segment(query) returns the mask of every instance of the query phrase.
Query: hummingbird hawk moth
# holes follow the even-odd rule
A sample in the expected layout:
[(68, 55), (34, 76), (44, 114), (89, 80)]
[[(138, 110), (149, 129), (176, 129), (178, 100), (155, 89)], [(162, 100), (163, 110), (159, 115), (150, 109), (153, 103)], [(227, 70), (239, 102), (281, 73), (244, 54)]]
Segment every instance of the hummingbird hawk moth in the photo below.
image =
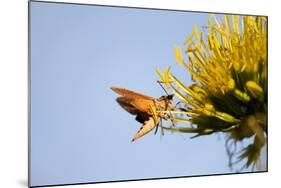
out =
[(167, 115), (166, 113), (157, 113), (155, 119), (152, 110), (152, 108), (156, 109), (156, 111), (168, 111), (172, 109), (173, 109), (172, 100), (174, 95), (170, 95), (162, 96), (158, 99), (123, 88), (115, 87), (111, 87), (111, 89), (115, 92), (121, 96), (116, 99), (116, 100), (122, 108), (128, 112), (133, 115), (136, 115), (136, 121), (140, 122), (143, 125), (135, 135), (131, 141), (133, 142), (151, 131), (153, 129), (158, 126), (162, 119), (166, 119)]

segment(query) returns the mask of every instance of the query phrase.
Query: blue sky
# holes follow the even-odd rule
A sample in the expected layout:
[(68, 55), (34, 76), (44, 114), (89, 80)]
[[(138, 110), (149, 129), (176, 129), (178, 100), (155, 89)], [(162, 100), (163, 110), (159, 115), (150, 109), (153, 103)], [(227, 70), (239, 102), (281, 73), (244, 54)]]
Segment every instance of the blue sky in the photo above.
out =
[(156, 83), (158, 77), (155, 70), (158, 66), (162, 70), (166, 67), (171, 66), (173, 72), (189, 84), (191, 77), (176, 64), (173, 52), (173, 45), (182, 45), (184, 40), (192, 31), (195, 22), (199, 27), (207, 23), (208, 15), (203, 13), (104, 7), (31, 2), (31, 130), (31, 185), (58, 184), (123, 180), (212, 174), (217, 173), (229, 173), (228, 158), (225, 151), (223, 135), (216, 135), (189, 140), (190, 135), (165, 132), (164, 136), (150, 134), (133, 143), (129, 142), (141, 125), (115, 102), (117, 95), (110, 90), (110, 86), (120, 86), (155, 97), (159, 97), (165, 93)]

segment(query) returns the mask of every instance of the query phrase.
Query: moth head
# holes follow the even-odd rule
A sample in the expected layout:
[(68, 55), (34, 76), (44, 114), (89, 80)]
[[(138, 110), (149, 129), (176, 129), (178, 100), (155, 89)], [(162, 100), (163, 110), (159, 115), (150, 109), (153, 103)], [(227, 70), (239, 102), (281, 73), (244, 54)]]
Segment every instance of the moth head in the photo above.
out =
[(161, 100), (165, 99), (164, 100), (166, 99), (171, 100), (172, 100), (174, 96), (174, 94), (168, 94), (170, 95), (165, 95), (160, 97)]
[(172, 100), (174, 96), (174, 94), (170, 94), (165, 97), (169, 100)]

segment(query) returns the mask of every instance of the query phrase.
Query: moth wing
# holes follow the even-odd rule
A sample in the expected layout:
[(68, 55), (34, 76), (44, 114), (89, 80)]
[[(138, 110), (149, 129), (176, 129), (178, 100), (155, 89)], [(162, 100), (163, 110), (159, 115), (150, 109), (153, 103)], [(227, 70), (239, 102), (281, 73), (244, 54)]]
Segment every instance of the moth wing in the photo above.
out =
[(137, 119), (135, 120), (142, 124), (144, 124), (145, 121), (149, 120), (149, 119), (151, 116), (147, 113), (143, 112), (139, 112), (136, 117), (135, 119)]
[(147, 99), (149, 100), (145, 99), (135, 99), (131, 101), (131, 105), (137, 109), (142, 112), (144, 112), (151, 115), (151, 106), (154, 106), (154, 104), (153, 100)]
[(112, 90), (118, 94), (125, 97), (132, 98), (136, 98), (136, 99), (138, 98), (143, 99), (152, 100), (155, 98), (148, 96), (144, 95), (140, 93), (135, 92), (124, 88), (115, 87), (111, 87)]
[(151, 117), (149, 117), (149, 119), (143, 123), (143, 125), (135, 135), (131, 141), (133, 142), (143, 136), (150, 132), (154, 127), (157, 127), (155, 126), (159, 123), (160, 119), (157, 120), (156, 125), (153, 118)]
[(116, 100), (121, 107), (128, 112), (134, 115), (138, 114), (140, 111), (131, 104), (131, 103), (133, 99), (125, 97), (118, 97)]
[(134, 115), (136, 114), (143, 113), (151, 114), (150, 111), (151, 105), (154, 105), (153, 101), (149, 99), (150, 100), (144, 99), (138, 99), (126, 97), (118, 97), (116, 100), (123, 109), (130, 113)]

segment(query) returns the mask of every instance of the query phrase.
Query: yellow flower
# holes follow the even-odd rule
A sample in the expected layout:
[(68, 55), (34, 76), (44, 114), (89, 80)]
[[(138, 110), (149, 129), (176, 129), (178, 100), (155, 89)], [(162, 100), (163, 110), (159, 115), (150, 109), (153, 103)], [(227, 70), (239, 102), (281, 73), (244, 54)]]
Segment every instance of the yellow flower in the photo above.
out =
[[(226, 15), (222, 17), (222, 20), (218, 21), (214, 15), (210, 15), (208, 26), (203, 27), (200, 32), (195, 24), (192, 34), (184, 42), (185, 48), (184, 50), (188, 57), (188, 62), (183, 59), (180, 46), (174, 47), (176, 62), (189, 72), (194, 83), (188, 86), (182, 82), (167, 68), (163, 74), (158, 68), (157, 72), (161, 79), (158, 83), (165, 83), (166, 87), (172, 91), (184, 105), (172, 112), (174, 120), (186, 124), (186, 127), (165, 127), (170, 130), (181, 132), (197, 133), (197, 136), (206, 135), (218, 132), (226, 132), (229, 136), (228, 141), (238, 142), (248, 137), (254, 136), (255, 142), (243, 151), (240, 160), (247, 158), (246, 167), (257, 165), (261, 149), (266, 144), (267, 130), (266, 118), (267, 116), (267, 18), (260, 16), (246, 16)], [(228, 152), (232, 157), (233, 153)], [(181, 115), (180, 119), (177, 115)]]

